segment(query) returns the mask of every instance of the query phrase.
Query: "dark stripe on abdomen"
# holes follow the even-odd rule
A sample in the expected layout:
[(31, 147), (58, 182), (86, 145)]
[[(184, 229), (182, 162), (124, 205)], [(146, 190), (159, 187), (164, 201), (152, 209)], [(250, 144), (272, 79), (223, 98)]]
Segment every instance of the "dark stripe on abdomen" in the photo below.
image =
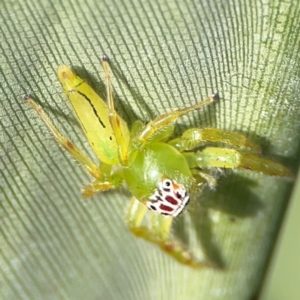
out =
[(91, 106), (93, 111), (99, 122), (103, 128), (106, 128), (105, 124), (103, 122), (97, 112), (97, 111), (89, 98), (84, 94), (77, 90), (75, 91), (80, 94), (82, 96), (88, 101)]

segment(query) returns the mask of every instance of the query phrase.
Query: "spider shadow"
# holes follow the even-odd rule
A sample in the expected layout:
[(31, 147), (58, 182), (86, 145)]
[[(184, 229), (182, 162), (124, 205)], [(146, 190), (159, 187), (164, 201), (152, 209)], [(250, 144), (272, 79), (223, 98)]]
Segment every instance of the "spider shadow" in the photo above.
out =
[(268, 139), (259, 135), (257, 135), (254, 131), (248, 132), (237, 130), (233, 130), (233, 132), (239, 133), (243, 135), (249, 139), (251, 141), (257, 145), (261, 146), (262, 151), (260, 155), (266, 158), (279, 163), (285, 166), (289, 169), (295, 174), (297, 172), (300, 160), (300, 147), (300, 142), (296, 145), (295, 149), (298, 149), (294, 152), (299, 154), (294, 156), (295, 157), (282, 156), (274, 154), (271, 154), (273, 150), (272, 147), (272, 142)]
[(210, 214), (210, 209), (212, 209), (227, 214), (230, 222), (235, 222), (236, 218), (247, 218), (255, 216), (258, 212), (262, 210), (264, 206), (260, 199), (256, 195), (251, 192), (251, 188), (256, 185), (255, 181), (249, 179), (234, 173), (227, 177), (223, 177), (218, 180), (218, 187), (216, 191), (214, 191), (208, 188), (204, 188), (200, 195), (197, 196), (191, 204), (188, 212), (190, 221), (190, 225), (185, 222), (184, 216), (178, 218), (177, 222), (174, 222), (173, 230), (173, 234), (186, 245), (190, 245), (190, 234), (188, 228), (191, 225), (195, 229), (197, 242), (201, 245), (201, 248), (207, 260), (215, 263), (220, 269), (224, 269), (226, 265), (221, 248), (216, 241)]
[[(125, 86), (131, 96), (131, 98), (135, 100), (134, 102), (136, 106), (140, 108), (140, 110), (144, 112), (148, 116), (148, 120), (144, 123), (146, 123), (151, 120), (152, 120), (157, 116), (154, 111), (150, 107), (145, 100), (138, 91), (138, 86), (137, 88), (136, 84), (134, 88), (122, 71), (118, 68), (115, 63), (111, 61), (110, 63), (110, 67), (114, 76), (114, 80), (116, 80), (119, 86), (123, 87), (124, 86)], [(133, 121), (138, 120), (141, 118), (136, 114), (131, 106), (123, 101), (122, 105), (125, 109), (127, 117), (128, 124), (132, 125)], [(148, 94), (152, 104), (155, 100), (151, 98), (150, 94)], [(116, 98), (118, 102), (118, 97), (116, 97)]]
[(295, 150), (296, 155), (292, 156), (283, 156), (275, 154), (269, 154), (272, 153), (272, 147), (271, 143), (268, 139), (260, 137), (257, 137), (258, 141), (258, 144), (262, 146), (263, 151), (262, 151), (264, 157), (279, 163), (285, 166), (292, 171), (292, 173), (296, 175), (298, 171), (298, 169), (300, 162), (300, 141), (296, 144), (295, 142), (295, 146), (296, 152)]
[[(155, 110), (151, 109), (148, 103), (141, 95), (138, 91), (138, 86), (133, 87), (129, 82), (127, 78), (121, 70), (112, 62), (110, 62), (110, 66), (115, 76), (115, 80), (121, 85), (125, 85), (135, 103), (140, 109), (142, 111), (148, 116), (148, 120), (144, 121), (146, 123), (150, 121), (159, 116)], [(178, 133), (184, 131), (179, 127), (183, 125), (185, 130), (191, 127), (191, 124), (180, 125), (178, 123), (175, 128), (174, 134), (177, 135)], [(134, 116), (134, 120), (141, 119), (133, 111), (131, 107), (125, 104), (121, 104), (126, 108), (126, 111), (129, 107), (128, 111), (130, 111), (129, 115)], [(199, 119), (203, 120), (202, 119), (202, 115), (208, 113), (205, 108), (205, 111), (201, 110), (198, 113)], [(156, 103), (154, 102), (158, 100), (152, 98), (151, 94), (148, 93), (147, 99), (151, 99), (151, 103)], [(181, 107), (170, 107), (170, 109), (166, 109), (165, 113), (173, 110), (179, 109)], [(210, 116), (216, 116), (215, 111), (210, 113)], [(210, 109), (216, 109), (215, 106), (209, 105)], [(147, 93), (147, 88), (145, 85), (143, 88)], [(197, 116), (196, 114), (193, 119), (197, 121)], [(195, 126), (193, 127), (198, 127), (199, 123)], [(196, 124), (200, 122), (195, 121)], [(219, 102), (219, 100), (215, 102)]]

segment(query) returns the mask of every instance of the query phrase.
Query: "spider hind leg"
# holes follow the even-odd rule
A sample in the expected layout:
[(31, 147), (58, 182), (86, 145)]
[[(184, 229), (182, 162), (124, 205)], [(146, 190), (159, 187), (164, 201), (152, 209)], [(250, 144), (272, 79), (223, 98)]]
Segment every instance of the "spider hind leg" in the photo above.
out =
[[(132, 198), (130, 204), (126, 217), (126, 221), (131, 232), (137, 237), (145, 239), (145, 240), (158, 246), (159, 248), (182, 264), (197, 269), (208, 267), (209, 268), (220, 268), (215, 263), (208, 261), (204, 261), (197, 259), (193, 253), (185, 249), (180, 242), (172, 238), (171, 233), (171, 227), (173, 220), (172, 216), (167, 217), (152, 211), (149, 211), (147, 207), (142, 203), (134, 198)], [(145, 221), (147, 212), (150, 214), (150, 219)]]

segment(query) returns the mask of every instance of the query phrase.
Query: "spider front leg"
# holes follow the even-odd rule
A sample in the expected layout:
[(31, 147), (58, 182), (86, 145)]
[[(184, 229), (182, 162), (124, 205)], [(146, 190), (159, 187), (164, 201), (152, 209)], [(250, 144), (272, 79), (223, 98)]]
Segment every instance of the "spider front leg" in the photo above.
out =
[(156, 118), (143, 127), (140, 131), (135, 137), (134, 142), (142, 145), (149, 141), (151, 141), (152, 137), (156, 135), (161, 129), (169, 127), (170, 130), (172, 128), (168, 126), (173, 124), (176, 120), (194, 110), (198, 110), (211, 103), (219, 99), (218, 94), (213, 94), (203, 101), (189, 107), (183, 108), (168, 112)]
[[(211, 268), (218, 268), (218, 266), (212, 262), (198, 260), (192, 253), (188, 251), (177, 241), (171, 237), (171, 227), (173, 220), (173, 216), (164, 216), (156, 212), (149, 211), (147, 207), (139, 201), (132, 197), (126, 218), (126, 221), (131, 232), (136, 236), (144, 239), (151, 243), (156, 244), (159, 248), (179, 262), (190, 267), (198, 269), (206, 267)], [(147, 212), (150, 214), (150, 219), (145, 221)]]
[(122, 169), (120, 168), (114, 168), (114, 170), (112, 170), (112, 166), (108, 165), (104, 163), (101, 163), (100, 167), (103, 175), (100, 181), (98, 178), (86, 186), (81, 190), (81, 192), (84, 198), (87, 198), (91, 196), (95, 193), (99, 191), (106, 191), (110, 189), (114, 189), (120, 187), (123, 182), (123, 176)]
[(87, 157), (67, 138), (62, 135), (41, 107), (29, 96), (25, 96), (25, 99), (28, 103), (38, 114), (45, 124), (50, 130), (54, 137), (57, 143), (61, 145), (88, 173), (96, 179), (96, 180), (85, 187), (82, 191), (84, 198), (92, 196), (95, 192), (100, 191), (104, 191), (115, 187), (115, 186), (118, 181), (116, 178), (112, 181), (108, 180), (104, 180), (105, 177), (103, 172)]
[(234, 149), (221, 148), (213, 147), (207, 147), (201, 151), (193, 152), (187, 152), (183, 154), (188, 162), (190, 168), (195, 168), (199, 167), (204, 169), (215, 168), (225, 168), (229, 169), (238, 168), (242, 168), (262, 173), (271, 176), (277, 176), (290, 178), (294, 178), (293, 174), (285, 167), (280, 164), (262, 157), (252, 154), (248, 153), (240, 152)]
[(63, 136), (55, 126), (47, 115), (44, 111), (41, 106), (39, 106), (29, 95), (24, 97), (27, 102), (37, 113), (46, 125), (50, 130), (54, 137), (57, 143), (61, 145), (72, 157), (82, 165), (89, 174), (96, 178), (101, 178), (101, 173), (98, 167), (78, 149), (69, 139)]

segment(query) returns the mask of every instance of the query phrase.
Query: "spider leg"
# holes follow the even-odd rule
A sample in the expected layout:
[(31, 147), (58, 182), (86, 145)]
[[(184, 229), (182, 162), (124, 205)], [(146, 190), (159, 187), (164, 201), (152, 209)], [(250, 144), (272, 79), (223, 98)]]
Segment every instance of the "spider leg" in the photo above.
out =
[(202, 145), (206, 143), (221, 143), (226, 144), (233, 147), (240, 148), (247, 148), (254, 153), (261, 153), (261, 148), (241, 134), (236, 133), (214, 128), (202, 128), (204, 129), (196, 128), (192, 128), (187, 130), (183, 133), (181, 137), (172, 140), (168, 142), (170, 144), (180, 151), (187, 151)]
[(171, 111), (160, 116), (151, 121), (146, 125), (145, 125), (135, 138), (135, 140), (140, 142), (142, 144), (146, 143), (157, 131), (172, 124), (179, 118), (187, 114), (192, 111), (200, 109), (218, 99), (218, 95), (217, 94), (213, 94), (205, 100), (192, 106), (177, 110)]
[[(130, 204), (126, 217), (126, 221), (130, 230), (134, 235), (158, 246), (159, 248), (182, 264), (198, 269), (207, 267), (214, 268), (218, 268), (218, 266), (211, 262), (198, 260), (192, 253), (184, 249), (182, 245), (177, 241), (170, 237), (171, 226), (173, 221), (173, 217), (167, 217), (157, 213), (149, 211), (146, 206), (135, 198), (132, 198)], [(148, 226), (144, 225), (147, 212), (151, 214)]]
[(115, 109), (113, 97), (112, 78), (111, 71), (109, 65), (109, 60), (107, 56), (102, 56), (102, 63), (104, 71), (106, 83), (107, 95), (107, 103), (109, 111), (108, 117), (115, 136), (118, 147), (119, 160), (124, 164), (127, 161), (128, 149), (129, 134), (126, 123), (120, 117), (117, 113)]
[(206, 172), (202, 170), (201, 171), (198, 169), (191, 169), (191, 171), (193, 175), (194, 179), (196, 179), (196, 186), (200, 187), (204, 184), (202, 183), (207, 183), (210, 188), (215, 189), (217, 185), (217, 180), (212, 176)]
[(68, 139), (61, 134), (44, 111), (30, 96), (25, 96), (25, 99), (28, 103), (38, 114), (52, 133), (55, 139), (76, 161), (80, 163), (89, 174), (98, 179), (102, 178), (102, 174), (99, 168), (87, 157)]
[(290, 178), (294, 178), (293, 174), (285, 167), (280, 164), (262, 157), (252, 154), (248, 153), (240, 152), (234, 149), (221, 148), (211, 147), (207, 147), (201, 151), (193, 152), (187, 152), (183, 153), (183, 154), (188, 162), (190, 168), (197, 168), (197, 167), (205, 169), (214, 168), (225, 168), (229, 169), (238, 168), (242, 168), (262, 173), (271, 176), (277, 176)]
[(95, 193), (99, 191), (106, 191), (110, 189), (116, 188), (116, 186), (114, 186), (112, 182), (108, 181), (103, 181), (103, 182), (96, 180), (85, 186), (81, 191), (81, 192), (84, 198), (86, 198), (90, 197)]
[(81, 192), (84, 198), (87, 198), (93, 195), (94, 193), (99, 192), (106, 191), (110, 189), (114, 189), (119, 187), (122, 184), (123, 180), (123, 176), (122, 169), (116, 169), (112, 170), (112, 166), (101, 163), (100, 167), (103, 174), (101, 181), (97, 179), (90, 183), (81, 190)]

